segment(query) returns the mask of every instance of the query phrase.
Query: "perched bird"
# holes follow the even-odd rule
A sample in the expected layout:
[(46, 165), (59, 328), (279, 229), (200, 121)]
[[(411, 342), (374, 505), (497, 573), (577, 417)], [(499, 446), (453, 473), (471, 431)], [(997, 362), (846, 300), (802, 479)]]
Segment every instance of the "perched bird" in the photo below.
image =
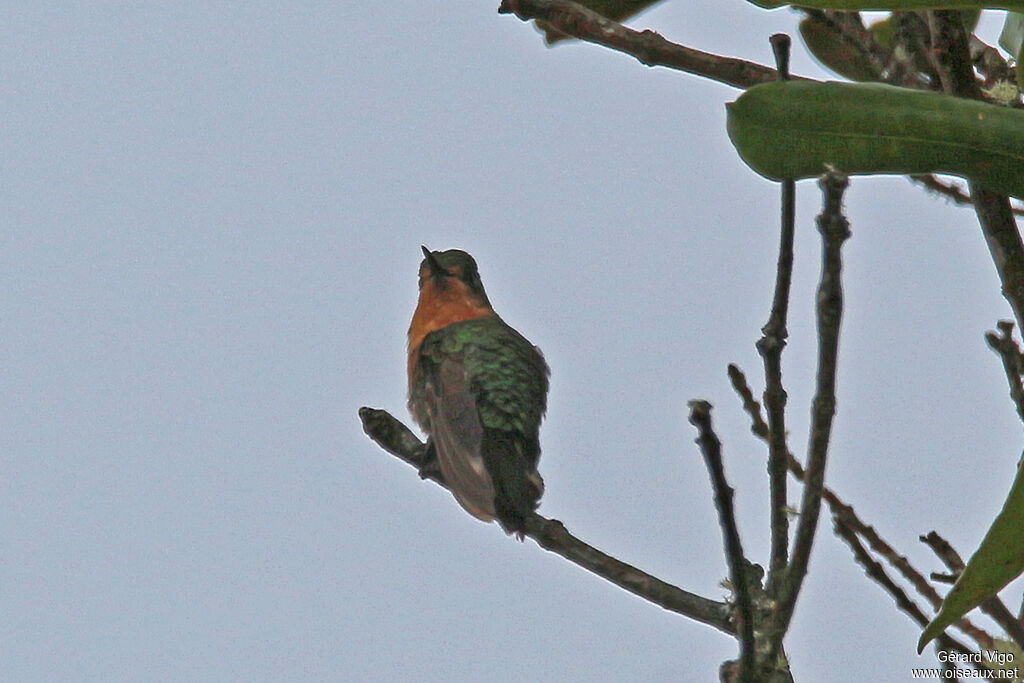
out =
[(419, 300), (408, 332), (409, 410), (428, 436), (427, 453), (421, 474), (437, 467), (459, 503), (472, 515), (484, 521), (498, 520), (504, 530), (522, 537), (526, 516), (536, 509), (545, 484), (536, 469), (540, 455), (539, 426), (546, 409), (549, 369), (540, 351), (495, 313), (486, 295), (474, 259), (463, 250), (430, 251), (423, 246), (424, 257), (419, 270)]

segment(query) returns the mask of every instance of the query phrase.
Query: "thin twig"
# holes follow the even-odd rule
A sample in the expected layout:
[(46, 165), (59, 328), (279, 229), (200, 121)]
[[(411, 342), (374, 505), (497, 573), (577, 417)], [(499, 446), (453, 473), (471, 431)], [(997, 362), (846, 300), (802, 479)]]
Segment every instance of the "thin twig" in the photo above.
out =
[[(974, 181), (969, 181), (970, 192), (974, 200), (976, 213), (1001, 281), (1003, 295), (1009, 302), (1019, 326), (1024, 330), (1024, 246), (1012, 212), (1008, 197), (988, 190)], [(955, 96), (978, 100), (984, 99), (972, 65), (968, 39), (960, 14), (952, 10), (933, 10), (928, 13), (933, 50), (945, 92)]]
[(880, 43), (876, 34), (865, 26), (859, 12), (834, 10), (823, 10), (808, 8), (798, 8), (807, 16), (831, 28), (850, 48), (859, 52), (864, 63), (880, 80), (899, 86), (917, 89), (927, 89), (929, 85), (928, 81), (919, 75), (910, 56), (887, 47)]
[[(1024, 648), (1024, 628), (1019, 621), (1010, 611), (1004, 602), (996, 595), (982, 602), (979, 606), (983, 613), (991, 617), (1017, 645)], [(949, 542), (934, 531), (930, 531), (927, 535), (920, 536), (920, 540), (931, 548), (953, 574), (959, 576), (966, 566), (962, 558)], [(993, 645), (981, 646), (991, 648)], [(958, 621), (957, 626), (962, 628)]]
[(895, 48), (903, 54), (909, 68), (920, 72), (922, 79), (921, 89), (941, 90), (942, 86), (937, 72), (933, 55), (932, 39), (926, 12), (910, 11), (899, 11), (893, 13)]
[(991, 46), (972, 34), (969, 38), (969, 48), (972, 61), (976, 69), (985, 77), (986, 86), (999, 81), (1012, 80), (1012, 71), (1008, 63), (999, 50)]
[(747, 568), (750, 563), (744, 556), (733, 505), (733, 490), (726, 480), (721, 451), (721, 443), (713, 429), (711, 421), (711, 404), (706, 401), (696, 400), (690, 402), (689, 422), (697, 428), (698, 434), (696, 442), (699, 446), (711, 479), (716, 507), (723, 533), (726, 556), (729, 565), (731, 582), (735, 593), (740, 641), (739, 680), (743, 683), (753, 680), (755, 650), (754, 633), (754, 611), (747, 576)]
[(983, 99), (980, 86), (975, 75), (969, 47), (970, 43), (960, 13), (955, 10), (931, 10), (927, 14), (932, 47), (930, 56), (935, 66), (944, 91), (949, 94), (972, 99)]
[[(930, 621), (921, 609), (886, 572), (883, 566), (871, 557), (870, 553), (863, 546), (854, 531), (841, 520), (835, 517), (835, 531), (849, 546), (853, 552), (856, 560), (865, 570), (866, 574), (894, 598), (900, 610), (907, 614), (913, 620), (923, 627)], [(938, 649), (953, 650), (966, 654), (973, 652), (967, 645), (944, 633), (937, 645)]]
[[(830, 488), (824, 486), (822, 496), (832, 513), (834, 524), (841, 524), (855, 532), (857, 536), (867, 542), (869, 548), (900, 573), (934, 609), (938, 610), (942, 602), (942, 598), (928, 580), (886, 541), (882, 538), (874, 528), (861, 520), (852, 506), (847, 504)], [(743, 400), (744, 406), (751, 418), (751, 431), (767, 442), (768, 437), (767, 426), (760, 412), (760, 405), (755, 401), (742, 371), (734, 365), (729, 365), (729, 375), (734, 388)], [(965, 618), (957, 622), (957, 626), (983, 647), (982, 643), (991, 642), (991, 636)], [(788, 469), (798, 481), (805, 481), (806, 472), (793, 455), (788, 454)], [(882, 587), (888, 591), (887, 584), (881, 583)]]
[[(726, 603), (705, 598), (674, 586), (602, 552), (578, 539), (568, 532), (560, 521), (547, 519), (534, 513), (526, 518), (526, 535), (532, 538), (543, 548), (559, 555), (596, 575), (665, 609), (704, 623), (730, 635), (735, 635), (737, 629), (730, 621), (730, 611)], [(386, 451), (420, 470), (425, 445), (402, 423), (384, 410), (363, 407), (358, 411), (364, 430), (369, 437)], [(428, 472), (425, 477), (447, 489), (444, 479), (437, 473)]]
[[(843, 523), (854, 530), (867, 541), (872, 550), (881, 555), (906, 578), (913, 584), (918, 591), (936, 608), (941, 602), (941, 598), (922, 575), (913, 568), (905, 557), (899, 555), (876, 531), (873, 527), (863, 522), (856, 513), (853, 507), (847, 504), (832, 490), (826, 486), (821, 493), (833, 516), (842, 517)], [(744, 407), (751, 419), (751, 431), (767, 442), (768, 438), (768, 427), (760, 412), (760, 406), (754, 399), (744, 374), (737, 366), (729, 364), (729, 376), (734, 388), (743, 400)], [(787, 467), (798, 481), (805, 482), (806, 472), (797, 459), (790, 452), (787, 456)]]
[[(768, 322), (762, 329), (763, 336), (758, 341), (756, 347), (763, 360), (766, 384), (763, 400), (767, 409), (769, 432), (769, 461), (771, 551), (766, 589), (769, 597), (774, 597), (777, 585), (787, 566), (788, 560), (789, 530), (786, 462), (789, 451), (785, 423), (785, 409), (787, 397), (782, 380), (781, 359), (788, 335), (787, 320), (793, 265), (793, 248), (795, 229), (795, 180), (788, 179), (781, 182), (781, 226), (774, 295)], [(775, 34), (770, 38), (781, 81), (790, 79), (788, 71), (790, 40), (787, 34)]]
[(949, 542), (941, 536), (936, 531), (932, 531), (927, 534), (919, 536), (919, 540), (930, 548), (936, 555), (954, 574), (959, 575), (966, 566), (962, 558)]
[[(927, 600), (934, 610), (938, 611), (943, 600), (935, 589), (920, 572), (909, 561), (906, 556), (898, 554), (895, 549), (877, 533), (873, 526), (867, 524), (861, 520), (852, 506), (845, 503), (832, 491), (826, 487), (823, 491), (823, 497), (829, 506), (833, 516), (834, 523), (840, 523), (856, 532), (858, 536), (867, 542), (871, 550), (882, 558), (902, 575), (914, 588), (920, 596)], [(992, 636), (966, 618), (962, 618), (954, 624), (983, 648), (991, 646)], [(801, 465), (791, 455), (790, 470), (800, 481), (804, 481), (805, 473)]]
[(728, 375), (734, 388), (741, 397), (744, 408), (751, 419), (751, 431), (767, 443), (769, 438), (770, 430), (761, 413), (761, 405), (755, 400), (744, 373), (736, 364), (728, 364)]
[(1001, 282), (1001, 292), (1009, 303), (1019, 326), (1024, 330), (1024, 247), (1007, 197), (990, 191), (971, 181), (969, 185), (975, 204), (975, 209)]
[(820, 181), (824, 196), (824, 208), (818, 219), (818, 229), (822, 236), (822, 270), (817, 297), (818, 357), (817, 387), (812, 409), (808, 463), (799, 520), (796, 531), (793, 551), (784, 584), (780, 588), (772, 631), (778, 639), (787, 631), (807, 569), (820, 509), (832, 422), (835, 411), (835, 390), (839, 335), (843, 307), (841, 247), (850, 234), (848, 222), (842, 213), (842, 198), (849, 181), (843, 174), (829, 170)]
[(749, 61), (712, 54), (670, 42), (654, 31), (635, 31), (605, 17), (598, 13), (570, 0), (502, 0), (498, 12), (504, 14), (513, 14), (523, 21), (542, 20), (561, 32), (587, 42), (598, 44), (631, 55), (646, 66), (662, 66), (702, 76), (734, 87), (743, 88), (777, 80), (776, 70)]
[(985, 338), (990, 347), (1000, 355), (1009, 387), (1010, 396), (1014, 403), (1019, 417), (1024, 422), (1024, 384), (1022, 384), (1022, 372), (1024, 372), (1024, 357), (1020, 348), (1012, 336), (1013, 325), (1012, 321), (1000, 321), (997, 325), (1000, 333), (990, 332), (986, 333)]
[(770, 36), (770, 44), (772, 48), (778, 74), (778, 80), (783, 81), (790, 80), (791, 75), (789, 68), (790, 60), (791, 40), (790, 36), (784, 33), (777, 33)]
[[(911, 181), (921, 184), (924, 188), (937, 194), (943, 195), (959, 206), (974, 206), (974, 199), (960, 186), (955, 183), (944, 182), (934, 175), (930, 174), (916, 174), (907, 176)], [(1011, 211), (1014, 216), (1024, 216), (1024, 207), (1011, 205)]]
[(938, 609), (942, 599), (934, 588), (919, 571), (914, 568), (906, 557), (897, 553), (894, 548), (879, 535), (873, 526), (864, 523), (858, 516), (852, 506), (845, 504), (838, 499), (835, 503), (829, 502), (834, 517), (841, 519), (845, 525), (856, 531), (868, 544), (872, 551), (881, 556), (905, 578), (913, 585), (918, 594), (927, 600), (934, 609)]
[(541, 548), (557, 554), (596, 575), (660, 607), (714, 627), (719, 630), (730, 635), (735, 635), (736, 628), (730, 620), (728, 604), (700, 596), (681, 589), (599, 550), (572, 535), (560, 520), (545, 518), (532, 512), (525, 520), (526, 535), (534, 539)]
[[(928, 33), (929, 26), (914, 12), (894, 12), (905, 25), (913, 25), (915, 36), (919, 35), (928, 45), (907, 45), (901, 52), (880, 45), (874, 32), (865, 27), (859, 13), (805, 8), (799, 8), (804, 14), (830, 27), (853, 48), (861, 52), (864, 61), (880, 80), (899, 86), (917, 89), (932, 89), (929, 81), (918, 74), (914, 62), (913, 54), (916, 49), (929, 54), (941, 51), (948, 52), (943, 44), (930, 50), (932, 38)], [(969, 36), (967, 44), (968, 58), (964, 64), (976, 63), (990, 79), (1006, 74), (1007, 66), (999, 53), (973, 36)], [(961, 205), (975, 205), (975, 200), (955, 185), (944, 183), (933, 175), (909, 175), (912, 181), (919, 182), (928, 189), (946, 196)], [(1013, 241), (1007, 231), (992, 249), (998, 265), (999, 253), (1013, 253)], [(1024, 215), (1024, 207), (1010, 205), (1011, 215)], [(981, 99), (981, 93), (978, 89), (961, 95)], [(997, 220), (1005, 225), (1006, 217), (999, 215), (1001, 208), (994, 213)], [(963, 82), (969, 82), (962, 70), (958, 79)], [(1018, 288), (1010, 291), (1024, 291), (1024, 284), (1018, 283)], [(1007, 290), (1007, 282), (1004, 277), (1004, 295)], [(958, 59), (963, 60), (965, 54), (961, 51)], [(939, 21), (948, 21), (949, 17), (944, 16)], [(952, 82), (947, 72), (946, 80)]]

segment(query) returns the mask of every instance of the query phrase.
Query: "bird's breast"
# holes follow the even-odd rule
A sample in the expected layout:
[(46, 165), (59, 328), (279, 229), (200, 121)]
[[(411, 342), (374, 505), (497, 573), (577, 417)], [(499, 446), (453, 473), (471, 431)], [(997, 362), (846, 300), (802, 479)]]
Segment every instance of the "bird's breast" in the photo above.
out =
[(475, 301), (463, 292), (451, 287), (439, 290), (428, 282), (421, 291), (417, 307), (414, 313), (408, 333), (408, 376), (411, 384), (413, 380), (420, 347), (427, 335), (457, 322), (497, 315), (489, 305)]

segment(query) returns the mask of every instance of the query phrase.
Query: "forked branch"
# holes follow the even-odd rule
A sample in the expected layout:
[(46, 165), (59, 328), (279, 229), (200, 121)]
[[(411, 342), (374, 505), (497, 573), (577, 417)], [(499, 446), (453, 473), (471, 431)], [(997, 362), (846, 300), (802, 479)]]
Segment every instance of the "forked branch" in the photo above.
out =
[[(711, 626), (730, 635), (735, 635), (736, 629), (730, 618), (730, 609), (726, 603), (709, 599), (686, 591), (604, 553), (573, 536), (560, 521), (547, 519), (534, 513), (527, 518), (525, 535), (534, 539), (540, 547), (557, 554), (598, 576), (663, 608)], [(364, 432), (384, 450), (419, 470), (426, 446), (405, 425), (384, 410), (363, 407), (359, 410)], [(430, 473), (427, 478), (443, 487), (448, 488), (440, 474)]]
[(841, 247), (850, 235), (848, 222), (842, 213), (842, 199), (848, 183), (846, 176), (829, 170), (820, 181), (824, 197), (823, 211), (818, 218), (818, 228), (822, 238), (822, 267), (817, 296), (818, 356), (817, 388), (812, 407), (811, 430), (804, 489), (792, 555), (785, 578), (778, 588), (778, 600), (772, 631), (778, 647), (788, 628), (807, 569), (821, 505), (827, 456), (834, 413), (839, 334), (843, 304)]
[(647, 66), (662, 66), (694, 74), (732, 86), (742, 88), (777, 80), (777, 72), (769, 67), (744, 60), (712, 54), (677, 44), (667, 40), (653, 30), (635, 31), (571, 0), (502, 0), (498, 12), (505, 14), (513, 14), (523, 21), (542, 20), (562, 33), (630, 55)]

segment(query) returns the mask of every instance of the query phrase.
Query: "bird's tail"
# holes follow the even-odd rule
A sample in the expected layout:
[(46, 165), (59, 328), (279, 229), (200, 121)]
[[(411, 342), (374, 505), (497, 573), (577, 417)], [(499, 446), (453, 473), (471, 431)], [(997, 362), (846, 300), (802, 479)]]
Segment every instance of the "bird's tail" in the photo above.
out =
[(495, 516), (506, 533), (516, 533), (521, 539), (525, 530), (525, 520), (537, 507), (545, 484), (532, 462), (524, 453), (525, 444), (515, 435), (497, 430), (486, 429), (482, 446), (485, 464), (494, 486), (495, 498)]

